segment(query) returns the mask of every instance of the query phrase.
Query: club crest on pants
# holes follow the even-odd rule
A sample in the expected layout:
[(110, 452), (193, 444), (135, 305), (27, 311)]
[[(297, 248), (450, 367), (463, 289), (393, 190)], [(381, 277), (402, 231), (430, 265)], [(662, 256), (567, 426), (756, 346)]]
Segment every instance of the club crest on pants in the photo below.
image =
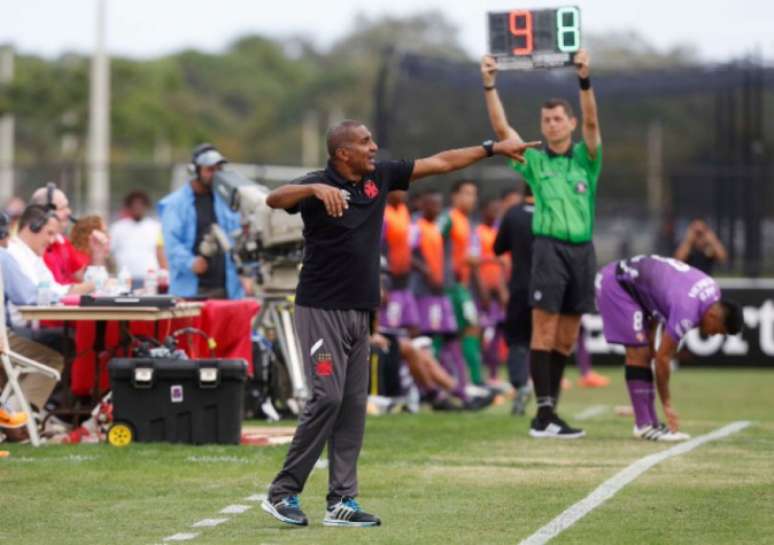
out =
[(317, 376), (331, 376), (333, 372), (332, 354), (324, 352), (319, 352), (314, 356), (315, 362), (315, 372)]

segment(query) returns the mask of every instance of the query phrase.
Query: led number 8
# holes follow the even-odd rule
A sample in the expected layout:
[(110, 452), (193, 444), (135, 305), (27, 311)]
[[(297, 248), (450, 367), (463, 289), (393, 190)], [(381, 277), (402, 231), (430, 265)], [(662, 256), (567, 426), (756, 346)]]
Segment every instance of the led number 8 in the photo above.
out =
[[(575, 7), (563, 7), (556, 10), (557, 36), (557, 46), (560, 51), (570, 53), (578, 51), (580, 44), (580, 15), (579, 10)], [(572, 20), (567, 25), (565, 22), (565, 17)]]

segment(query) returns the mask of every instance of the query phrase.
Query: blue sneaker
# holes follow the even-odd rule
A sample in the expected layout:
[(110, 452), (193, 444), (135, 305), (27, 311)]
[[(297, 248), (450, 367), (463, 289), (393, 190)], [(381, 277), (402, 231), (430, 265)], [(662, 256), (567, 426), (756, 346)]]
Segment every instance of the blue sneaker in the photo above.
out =
[(261, 506), (262, 510), (268, 513), (278, 520), (284, 523), (297, 526), (308, 526), (308, 520), (306, 516), (300, 508), (298, 496), (288, 496), (273, 503), (267, 499), (262, 499)]
[(368, 527), (379, 526), (381, 523), (380, 519), (376, 516), (363, 511), (357, 501), (351, 497), (343, 497), (339, 501), (328, 506), (325, 517), (323, 521), (323, 526), (340, 527)]

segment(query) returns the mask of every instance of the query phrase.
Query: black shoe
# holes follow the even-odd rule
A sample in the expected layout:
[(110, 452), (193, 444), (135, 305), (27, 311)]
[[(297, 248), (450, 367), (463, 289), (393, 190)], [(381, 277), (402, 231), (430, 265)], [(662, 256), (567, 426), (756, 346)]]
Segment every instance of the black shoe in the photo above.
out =
[(262, 510), (268, 513), (278, 520), (284, 523), (297, 526), (308, 526), (308, 520), (306, 516), (300, 508), (298, 496), (288, 496), (273, 503), (266, 499), (262, 499), (261, 506)]
[(585, 430), (573, 428), (556, 415), (555, 415), (551, 418), (546, 420), (536, 417), (532, 420), (529, 434), (533, 437), (538, 438), (548, 438), (575, 439), (585, 436)]
[(496, 394), (489, 390), (477, 387), (481, 392), (476, 395), (469, 395), (467, 401), (465, 401), (464, 406), (465, 410), (477, 411), (488, 407), (492, 405), (496, 397)]
[(464, 409), (464, 405), (462, 401), (457, 398), (447, 397), (437, 397), (432, 403), (432, 409), (435, 411), (459, 411)]
[(324, 526), (339, 527), (369, 527), (378, 526), (382, 523), (377, 516), (364, 512), (358, 503), (354, 498), (348, 497), (343, 497), (338, 502), (328, 505), (323, 523)]

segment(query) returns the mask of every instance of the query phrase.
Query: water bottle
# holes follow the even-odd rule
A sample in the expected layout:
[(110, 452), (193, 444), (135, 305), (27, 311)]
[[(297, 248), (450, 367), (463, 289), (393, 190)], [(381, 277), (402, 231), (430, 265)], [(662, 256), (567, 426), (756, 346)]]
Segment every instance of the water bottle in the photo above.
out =
[(52, 305), (52, 293), (51, 286), (49, 281), (41, 281), (37, 287), (37, 296), (36, 298), (37, 306), (41, 306), (43, 307)]
[(94, 286), (94, 293), (102, 293), (108, 278), (108, 274), (106, 268), (103, 266), (88, 266), (84, 275), (84, 281), (91, 282)]
[(119, 293), (124, 294), (131, 294), (132, 290), (132, 280), (131, 275), (129, 271), (126, 267), (122, 267), (119, 273), (118, 278), (118, 283)]
[(157, 272), (155, 268), (149, 268), (146, 274), (144, 281), (144, 295), (157, 295), (158, 291), (158, 281)]

